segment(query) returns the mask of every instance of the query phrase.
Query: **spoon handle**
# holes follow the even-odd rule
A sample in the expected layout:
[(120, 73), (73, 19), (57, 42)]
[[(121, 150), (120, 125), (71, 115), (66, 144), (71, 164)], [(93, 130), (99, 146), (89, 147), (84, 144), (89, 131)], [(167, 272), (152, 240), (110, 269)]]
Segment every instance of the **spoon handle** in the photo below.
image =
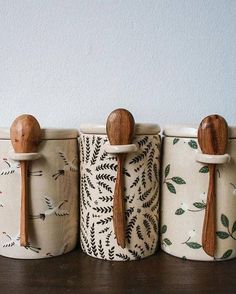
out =
[(114, 230), (117, 240), (117, 244), (123, 248), (125, 248), (125, 220), (124, 207), (123, 186), (123, 163), (125, 158), (125, 154), (119, 154), (118, 157), (118, 164), (117, 175), (114, 194), (113, 203), (113, 222)]
[(21, 164), (21, 206), (20, 225), (20, 245), (23, 246), (27, 246), (28, 242), (28, 208), (27, 189), (27, 171), (28, 165), (27, 161), (21, 161), (20, 166)]
[(202, 236), (202, 245), (205, 252), (210, 256), (214, 257), (215, 249), (216, 237), (215, 239), (216, 229), (215, 219), (216, 215), (216, 204), (215, 183), (215, 169), (216, 169), (214, 164), (209, 164), (209, 184), (207, 198), (207, 202), (204, 220)]

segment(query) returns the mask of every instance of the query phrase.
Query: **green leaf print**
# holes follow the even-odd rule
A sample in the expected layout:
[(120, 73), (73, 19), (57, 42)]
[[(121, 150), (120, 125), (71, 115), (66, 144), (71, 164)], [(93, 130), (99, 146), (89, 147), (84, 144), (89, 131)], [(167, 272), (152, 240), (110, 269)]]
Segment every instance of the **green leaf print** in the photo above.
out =
[(174, 185), (169, 182), (166, 182), (167, 186), (168, 189), (171, 193), (176, 194), (176, 190), (174, 186)]
[(170, 164), (168, 164), (165, 169), (165, 177), (167, 177), (170, 171)]
[(218, 238), (219, 237), (221, 239), (225, 239), (229, 237), (230, 237), (234, 240), (236, 240), (236, 237), (233, 235), (236, 230), (236, 221), (234, 222), (232, 227), (232, 231), (230, 231), (229, 224), (229, 220), (227, 216), (223, 214), (221, 214), (221, 222), (223, 226), (227, 228), (227, 232), (221, 231), (216, 232)]
[(166, 233), (167, 229), (167, 225), (163, 225), (161, 229), (161, 234), (162, 234)]
[(171, 177), (172, 181), (176, 183), (177, 184), (186, 184), (186, 182), (180, 177), (172, 177), (172, 179)]
[(208, 166), (204, 166), (200, 168), (199, 173), (208, 173), (209, 171), (209, 170)]
[(226, 259), (230, 257), (233, 251), (234, 250), (230, 249), (228, 250), (222, 255), (221, 259)]
[[(165, 238), (162, 236), (161, 241), (162, 239), (161, 243), (163, 247), (164, 245), (164, 249), (167, 245), (168, 246), (172, 245), (172, 242), (169, 240), (171, 239)], [(165, 234), (167, 231), (167, 225), (163, 225), (161, 228), (161, 235)]]
[(181, 215), (186, 211), (181, 208), (180, 208), (175, 211), (175, 215)]
[(232, 227), (232, 235), (236, 230), (236, 221), (235, 221)]
[(229, 226), (229, 221), (227, 217), (227, 215), (226, 217), (223, 213), (221, 216), (221, 221), (224, 227), (225, 226), (227, 229)]
[(197, 202), (193, 203), (194, 206), (199, 209), (202, 209), (206, 207), (206, 204), (202, 202)]
[[(167, 176), (169, 175), (170, 171), (170, 164), (168, 164), (165, 169), (164, 174), (165, 172), (165, 177), (164, 182), (167, 186), (168, 189), (171, 193), (176, 194), (176, 190), (174, 184), (180, 184), (178, 185), (185, 184), (187, 183), (182, 178), (177, 176), (171, 177), (168, 178)], [(171, 183), (172, 182), (174, 183)]]
[(221, 231), (217, 231), (216, 233), (219, 238), (222, 239), (227, 239), (230, 235), (226, 232)]
[(193, 242), (187, 242), (186, 245), (193, 249), (200, 249), (202, 247), (199, 243)]
[(174, 138), (173, 143), (174, 146), (179, 140), (179, 138)]
[(193, 140), (190, 140), (188, 143), (189, 146), (194, 149), (198, 149), (197, 143)]
[(173, 244), (172, 243), (168, 238), (164, 238), (163, 242), (167, 243), (165, 244), (169, 246)]

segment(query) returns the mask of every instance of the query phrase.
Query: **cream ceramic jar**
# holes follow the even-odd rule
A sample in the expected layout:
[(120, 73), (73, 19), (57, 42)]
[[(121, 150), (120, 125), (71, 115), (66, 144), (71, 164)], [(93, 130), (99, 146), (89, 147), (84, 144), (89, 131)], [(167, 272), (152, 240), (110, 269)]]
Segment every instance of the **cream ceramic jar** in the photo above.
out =
[[(200, 260), (204, 261), (232, 259), (236, 257), (236, 128), (230, 128), (230, 137), (226, 154), (222, 156), (206, 156), (202, 154), (198, 145), (197, 134), (197, 127), (181, 126), (179, 127), (168, 127), (164, 130), (162, 168), (162, 184), (161, 207), (161, 246), (164, 251), (172, 255), (186, 259)], [(209, 175), (207, 163), (217, 163), (216, 171), (216, 247), (215, 256), (211, 257), (206, 254), (202, 248), (202, 233), (209, 179)]]
[[(93, 125), (81, 126), (80, 147), (81, 177), (80, 184), (81, 184), (80, 225), (81, 246), (84, 252), (91, 256), (102, 259), (109, 260), (125, 261), (143, 258), (153, 254), (156, 249), (158, 238), (158, 223), (159, 215), (158, 211), (159, 201), (159, 166), (160, 146), (159, 127), (156, 125), (136, 124), (136, 134), (132, 144), (123, 148), (114, 149), (109, 143), (106, 133), (105, 126)], [(116, 152), (128, 152), (124, 165), (124, 188), (126, 227), (126, 246), (124, 249), (118, 246), (114, 233), (113, 226), (113, 196), (116, 178), (117, 164)]]
[(33, 259), (57, 256), (70, 251), (76, 246), (78, 225), (78, 142), (77, 140), (78, 134), (77, 130), (43, 129), (43, 139), (38, 148), (38, 154), (31, 155), (30, 160), (28, 174), (29, 206), (29, 244), (25, 247), (20, 246), (19, 234), (20, 230), (20, 210), (21, 188), (20, 165), (19, 160), (27, 159), (23, 155), (14, 153), (9, 136), (9, 130), (4, 129), (0, 129), (0, 210), (1, 214), (0, 223), (0, 255), (14, 258)]

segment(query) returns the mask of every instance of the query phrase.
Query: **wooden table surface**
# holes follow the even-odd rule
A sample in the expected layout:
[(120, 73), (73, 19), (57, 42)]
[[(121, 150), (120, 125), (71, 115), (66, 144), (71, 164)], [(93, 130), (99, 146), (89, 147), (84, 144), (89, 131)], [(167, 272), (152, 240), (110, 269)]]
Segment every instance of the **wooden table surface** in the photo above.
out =
[(236, 260), (225, 261), (221, 262), (207, 262), (187, 261), (159, 252), (154, 256), (139, 261), (123, 262), (114, 262), (95, 259), (86, 255), (78, 248), (77, 250), (59, 257), (37, 260), (19, 260), (0, 257), (0, 293), (22, 293), (26, 294), (31, 293), (58, 293), (121, 293), (213, 293), (236, 293)]

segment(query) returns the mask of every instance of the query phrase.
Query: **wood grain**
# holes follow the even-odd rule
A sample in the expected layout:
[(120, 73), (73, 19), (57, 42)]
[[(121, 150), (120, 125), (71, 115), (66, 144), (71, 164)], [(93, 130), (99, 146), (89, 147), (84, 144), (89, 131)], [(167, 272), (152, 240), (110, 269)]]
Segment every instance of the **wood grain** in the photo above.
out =
[(216, 246), (216, 236), (215, 238), (216, 230), (216, 203), (215, 182), (215, 165), (211, 164), (210, 166), (209, 164), (209, 184), (207, 198), (207, 204), (204, 219), (202, 237), (202, 245), (205, 252), (209, 255), (213, 257), (215, 252)]
[(27, 195), (28, 193), (27, 188), (28, 190), (27, 179), (27, 174), (28, 166), (27, 161), (22, 161), (20, 162), (21, 168), (21, 204), (20, 223), (20, 245), (22, 246), (26, 246), (28, 242), (28, 200)]
[[(224, 118), (218, 115), (212, 115), (203, 119), (199, 126), (198, 133), (198, 140), (202, 153), (206, 154), (217, 155), (221, 155), (225, 154), (227, 146), (228, 138), (228, 127), (227, 123)], [(202, 235), (202, 245), (205, 252), (210, 256), (214, 256), (216, 245), (216, 202), (215, 179), (215, 164), (209, 164), (209, 182), (207, 198), (207, 202), (204, 219)]]
[(123, 164), (125, 157), (124, 155), (118, 155), (118, 164), (117, 175), (116, 179), (114, 195), (113, 204), (113, 221), (114, 229), (117, 239), (117, 243), (123, 248), (125, 248), (125, 209), (123, 191), (124, 184), (123, 183)]
[(200, 262), (185, 260), (171, 256), (160, 251), (156, 254), (140, 261), (122, 262), (114, 262), (101, 260), (87, 256), (78, 249), (67, 254), (53, 258), (36, 260), (20, 260), (0, 257), (0, 285), (1, 293), (34, 294), (48, 293), (53, 294), (73, 294), (71, 293), (88, 294), (95, 293), (108, 294), (112, 293), (117, 294), (142, 294), (165, 293), (169, 294), (184, 293), (218, 293), (222, 294), (235, 292), (236, 286), (235, 271), (236, 273), (236, 260), (217, 262)]
[[(134, 134), (135, 121), (131, 113), (124, 109), (115, 109), (109, 116), (107, 120), (106, 128), (109, 141), (111, 145), (122, 145), (131, 144)], [(124, 194), (123, 175), (123, 164), (125, 160), (126, 154), (117, 154), (118, 164), (113, 203), (113, 222), (114, 230), (117, 240), (117, 244), (123, 248), (125, 247), (125, 210), (124, 199), (123, 192)]]
[[(29, 153), (36, 152), (39, 144), (41, 140), (41, 136), (42, 134), (40, 126), (37, 120), (31, 115), (24, 114), (16, 118), (12, 124), (10, 131), (11, 142), (16, 153)], [(28, 211), (27, 174), (27, 167), (28, 165), (26, 161), (20, 161), (21, 169), (21, 203), (20, 226), (20, 246), (27, 246), (28, 242)]]

